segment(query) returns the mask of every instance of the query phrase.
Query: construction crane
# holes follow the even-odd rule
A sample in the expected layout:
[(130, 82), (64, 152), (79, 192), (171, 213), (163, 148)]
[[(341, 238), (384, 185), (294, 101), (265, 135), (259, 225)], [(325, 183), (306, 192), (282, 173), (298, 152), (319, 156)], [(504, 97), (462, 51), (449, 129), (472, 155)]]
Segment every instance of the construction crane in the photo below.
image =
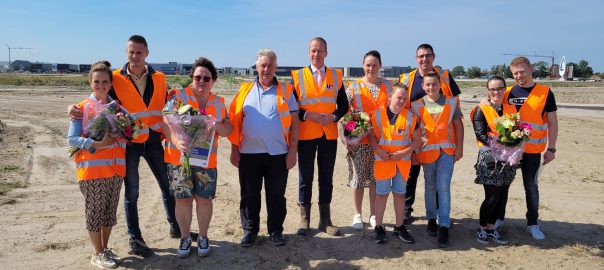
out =
[(31, 50), (32, 48), (16, 47), (11, 47), (8, 45), (5, 46), (8, 48), (8, 54), (9, 56), (8, 61), (9, 59), (8, 63), (10, 66), (11, 62), (11, 50)]
[(503, 53), (503, 55), (510, 56), (516, 56), (535, 57), (548, 58), (551, 60), (551, 64), (550, 67), (552, 67), (555, 63), (555, 54), (553, 50), (551, 55), (538, 55), (535, 51), (532, 55), (528, 54), (524, 54), (508, 53)]

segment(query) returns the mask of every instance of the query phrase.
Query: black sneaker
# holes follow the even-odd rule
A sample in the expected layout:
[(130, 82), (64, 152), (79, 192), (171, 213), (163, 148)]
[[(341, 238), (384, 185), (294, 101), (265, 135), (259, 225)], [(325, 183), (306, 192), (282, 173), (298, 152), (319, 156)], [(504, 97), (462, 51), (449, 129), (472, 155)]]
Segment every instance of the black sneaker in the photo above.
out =
[(153, 252), (146, 244), (142, 239), (130, 239), (129, 243), (130, 249), (131, 250), (127, 253), (131, 255), (136, 255), (144, 257), (148, 257), (154, 254), (153, 253)]
[(485, 229), (479, 228), (477, 230), (476, 237), (476, 241), (481, 244), (488, 244), (488, 239), (487, 232)]
[(280, 246), (284, 244), (285, 244), (285, 238), (281, 232), (273, 232), (270, 237), (271, 242), (276, 246)]
[(170, 229), (169, 233), (170, 237), (176, 239), (181, 238), (181, 234), (180, 230), (178, 226), (171, 226)]
[(243, 238), (242, 239), (240, 243), (243, 247), (248, 247), (252, 246), (258, 235), (250, 233), (245, 233)]
[(508, 242), (509, 241), (505, 240), (501, 234), (499, 234), (497, 230), (486, 230), (486, 234), (487, 238), (497, 244), (507, 244)]
[(448, 228), (443, 226), (438, 229), (438, 246), (441, 248), (445, 248), (449, 247), (449, 238), (448, 233), (449, 229)]
[(393, 235), (401, 240), (406, 243), (414, 243), (415, 241), (414, 237), (408, 232), (406, 227), (404, 226), (406, 225), (402, 225), (398, 227), (394, 227)]
[(438, 229), (437, 224), (435, 219), (430, 219), (428, 222), (427, 229), (428, 235), (431, 236), (437, 236), (437, 233)]
[(374, 230), (375, 232), (375, 239), (376, 243), (382, 243), (386, 242), (387, 238), (385, 228), (381, 225), (377, 225)]

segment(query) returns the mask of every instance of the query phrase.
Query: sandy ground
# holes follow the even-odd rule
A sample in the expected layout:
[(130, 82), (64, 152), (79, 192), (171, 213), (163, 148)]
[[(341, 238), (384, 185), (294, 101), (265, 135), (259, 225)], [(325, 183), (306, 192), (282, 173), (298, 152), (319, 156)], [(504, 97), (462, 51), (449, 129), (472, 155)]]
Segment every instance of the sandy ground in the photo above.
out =
[[(262, 214), (261, 233), (258, 243), (249, 249), (238, 246), (241, 235), (238, 208), (239, 192), (237, 171), (228, 161), (229, 147), (227, 139), (220, 138), (219, 184), (210, 231), (212, 255), (206, 258), (193, 256), (181, 260), (174, 255), (179, 241), (170, 238), (158, 187), (146, 164), (141, 166), (140, 220), (144, 238), (157, 255), (145, 259), (127, 255), (128, 243), (122, 204), (118, 210), (118, 222), (109, 244), (127, 259), (121, 268), (138, 269), (393, 269), (397, 268), (466, 269), (504, 268), (509, 269), (604, 269), (604, 179), (601, 160), (604, 155), (603, 111), (559, 108), (560, 131), (557, 158), (551, 165), (547, 165), (540, 180), (540, 221), (547, 238), (542, 241), (534, 241), (526, 231), (524, 192), (519, 174), (511, 188), (504, 233), (511, 242), (506, 246), (482, 245), (475, 242), (474, 234), (478, 221), (478, 210), (483, 197), (482, 187), (473, 183), (477, 149), (469, 120), (465, 120), (466, 134), (464, 158), (456, 165), (452, 186), (452, 213), (451, 248), (438, 249), (435, 238), (427, 236), (424, 217), (423, 178), (420, 174), (415, 213), (420, 218), (409, 226), (418, 243), (409, 245), (392, 238), (382, 246), (373, 242), (373, 230), (367, 226), (361, 231), (355, 231), (350, 226), (352, 215), (351, 189), (347, 185), (346, 149), (339, 145), (334, 178), (334, 192), (332, 208), (334, 223), (341, 226), (345, 236), (331, 237), (314, 229), (312, 237), (301, 237), (294, 235), (298, 221), (297, 200), (297, 167), (290, 171), (286, 192), (288, 212), (284, 227), (288, 243), (281, 247), (273, 247), (266, 235), (266, 214)], [(0, 134), (0, 181), (19, 181), (28, 183), (28, 187), (14, 190), (0, 197), (0, 269), (90, 269), (89, 258), (92, 250), (85, 229), (83, 198), (76, 185), (74, 164), (67, 156), (66, 137), (68, 122), (65, 112), (67, 105), (82, 100), (90, 92), (66, 88), (0, 87), (0, 120), (7, 125)], [(587, 102), (582, 94), (586, 89), (562, 89), (555, 90), (562, 103), (600, 103), (604, 89), (587, 89), (595, 94)], [(464, 90), (463, 100), (477, 100), (483, 92), (473, 89)], [(391, 232), (394, 219), (392, 207), (388, 205), (385, 222)], [(316, 228), (318, 221), (316, 204), (313, 208), (311, 225)], [(364, 220), (368, 221), (368, 202), (365, 198)], [(473, 104), (465, 103), (463, 108), (466, 115)]]

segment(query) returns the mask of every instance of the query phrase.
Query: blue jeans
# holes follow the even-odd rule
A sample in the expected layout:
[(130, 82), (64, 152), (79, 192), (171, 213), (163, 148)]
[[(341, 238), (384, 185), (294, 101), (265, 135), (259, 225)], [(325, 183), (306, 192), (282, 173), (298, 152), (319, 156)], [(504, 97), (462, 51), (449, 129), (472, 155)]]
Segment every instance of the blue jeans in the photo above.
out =
[[(139, 223), (138, 208), (137, 203), (139, 195), (139, 165), (141, 157), (145, 159), (157, 181), (162, 194), (163, 204), (167, 219), (170, 225), (177, 228), (178, 226), (175, 215), (175, 198), (170, 194), (167, 167), (163, 159), (165, 153), (160, 141), (152, 142), (148, 141), (145, 143), (131, 143), (126, 146), (126, 175), (124, 179), (125, 193), (125, 197), (124, 201), (126, 221), (128, 229), (128, 233), (131, 239), (142, 239)], [(146, 198), (147, 201), (154, 198)]]
[[(442, 227), (450, 227), (450, 220), (451, 202), (450, 187), (455, 161), (453, 155), (449, 155), (441, 151), (440, 155), (435, 162), (421, 165), (423, 166), (425, 181), (425, 197), (426, 217), (429, 219), (436, 219), (438, 214), (438, 224)], [(438, 210), (437, 207), (437, 191), (438, 193)]]

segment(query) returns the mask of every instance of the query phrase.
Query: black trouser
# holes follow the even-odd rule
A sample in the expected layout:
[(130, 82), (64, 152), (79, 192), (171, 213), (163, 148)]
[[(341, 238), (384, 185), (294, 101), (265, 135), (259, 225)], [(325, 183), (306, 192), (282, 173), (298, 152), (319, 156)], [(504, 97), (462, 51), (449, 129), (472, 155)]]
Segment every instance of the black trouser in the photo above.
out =
[(169, 182), (167, 172), (167, 167), (164, 161), (164, 150), (159, 138), (160, 134), (152, 130), (149, 139), (144, 143), (129, 143), (126, 148), (126, 174), (124, 180), (125, 191), (124, 192), (124, 202), (126, 221), (128, 229), (128, 233), (131, 239), (142, 239), (139, 221), (138, 208), (137, 203), (139, 195), (139, 171), (140, 157), (144, 158), (156, 179), (161, 191), (164, 209), (166, 213), (166, 217), (170, 225), (175, 228), (179, 228), (175, 216), (175, 200), (169, 189)]
[(238, 169), (241, 192), (240, 211), (240, 215), (242, 227), (245, 233), (258, 234), (259, 230), (259, 226), (261, 205), (261, 192), (263, 181), (265, 190), (267, 213), (267, 225), (269, 234), (283, 231), (283, 223), (287, 214), (285, 195), (288, 173), (286, 165), (286, 154), (278, 155), (270, 155), (266, 153), (256, 154), (242, 154), (240, 156), (240, 160)]
[[(421, 165), (411, 165), (409, 176), (407, 183), (405, 198), (405, 208), (407, 212), (407, 215), (410, 215), (413, 210), (412, 205), (413, 205), (415, 201), (415, 197), (417, 182), (421, 169)], [(438, 210), (438, 192), (436, 195), (437, 200), (436, 204)]]
[(310, 206), (312, 198), (312, 187), (314, 172), (315, 156), (317, 153), (319, 197), (319, 203), (331, 203), (333, 186), (333, 174), (337, 150), (337, 140), (327, 140), (324, 135), (320, 138), (309, 140), (299, 140), (298, 145), (299, 188), (299, 202), (301, 205)]
[(535, 178), (539, 168), (541, 160), (541, 153), (536, 154), (524, 153), (521, 162), (521, 168), (525, 193), (527, 209), (526, 217), (528, 226), (533, 225), (537, 225), (538, 216), (539, 200), (539, 196), (538, 185)]
[(488, 185), (483, 185), (485, 193), (485, 198), (480, 208), (480, 226), (484, 227), (488, 224), (494, 224), (498, 218), (499, 219), (503, 220), (503, 216), (505, 215), (505, 210), (507, 202), (508, 195), (509, 185), (500, 186)]

